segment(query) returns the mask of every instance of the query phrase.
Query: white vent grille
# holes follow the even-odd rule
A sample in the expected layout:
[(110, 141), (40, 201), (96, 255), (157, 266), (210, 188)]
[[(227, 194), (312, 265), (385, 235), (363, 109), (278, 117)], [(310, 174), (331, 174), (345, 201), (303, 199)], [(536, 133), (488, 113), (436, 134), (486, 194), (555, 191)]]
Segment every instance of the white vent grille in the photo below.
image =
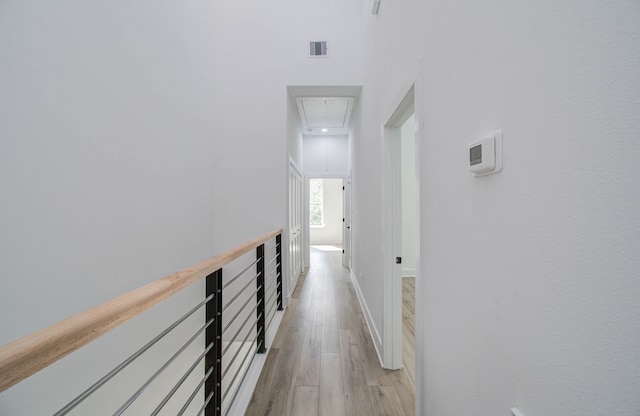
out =
[(310, 44), (310, 52), (309, 56), (312, 57), (319, 57), (323, 56), (326, 57), (327, 55), (327, 42), (325, 41), (311, 41)]

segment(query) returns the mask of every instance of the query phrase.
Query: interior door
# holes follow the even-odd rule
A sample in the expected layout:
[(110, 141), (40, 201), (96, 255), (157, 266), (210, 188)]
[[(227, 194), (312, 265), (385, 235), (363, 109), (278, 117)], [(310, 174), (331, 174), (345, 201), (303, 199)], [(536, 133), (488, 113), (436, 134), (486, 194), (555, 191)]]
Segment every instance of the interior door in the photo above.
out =
[(351, 175), (347, 179), (343, 180), (343, 256), (343, 266), (347, 268), (351, 269)]
[(302, 271), (302, 246), (303, 242), (302, 233), (302, 200), (303, 196), (302, 189), (302, 177), (299, 171), (292, 165), (290, 165), (289, 176), (289, 265), (290, 277), (289, 294), (292, 293), (298, 278)]

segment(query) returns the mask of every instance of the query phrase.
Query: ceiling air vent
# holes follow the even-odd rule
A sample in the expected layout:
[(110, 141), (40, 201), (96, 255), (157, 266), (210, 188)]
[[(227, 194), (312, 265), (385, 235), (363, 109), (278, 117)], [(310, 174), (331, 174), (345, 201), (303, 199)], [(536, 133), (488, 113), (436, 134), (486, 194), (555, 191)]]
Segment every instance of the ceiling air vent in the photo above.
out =
[(326, 41), (311, 41), (310, 44), (310, 57), (326, 57), (327, 55), (327, 48)]

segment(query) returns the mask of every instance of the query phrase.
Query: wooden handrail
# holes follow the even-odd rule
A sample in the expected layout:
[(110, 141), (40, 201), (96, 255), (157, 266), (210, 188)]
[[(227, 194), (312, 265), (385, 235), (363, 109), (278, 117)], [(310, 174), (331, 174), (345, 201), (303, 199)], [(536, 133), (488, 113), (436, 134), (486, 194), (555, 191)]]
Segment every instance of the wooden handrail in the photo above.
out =
[(106, 333), (184, 288), (205, 277), (281, 233), (282, 228), (261, 236), (197, 264), (155, 281), (98, 306), (64, 320), (0, 347), (0, 392), (5, 390)]

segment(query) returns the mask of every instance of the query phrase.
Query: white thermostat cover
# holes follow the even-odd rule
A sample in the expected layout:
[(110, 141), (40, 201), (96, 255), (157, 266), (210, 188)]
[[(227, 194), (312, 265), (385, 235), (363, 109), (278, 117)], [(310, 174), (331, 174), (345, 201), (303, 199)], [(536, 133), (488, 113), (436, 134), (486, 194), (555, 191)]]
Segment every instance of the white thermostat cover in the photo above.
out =
[(484, 176), (501, 172), (502, 168), (502, 132), (498, 131), (492, 135), (483, 138), (469, 145), (469, 171), (476, 176)]

